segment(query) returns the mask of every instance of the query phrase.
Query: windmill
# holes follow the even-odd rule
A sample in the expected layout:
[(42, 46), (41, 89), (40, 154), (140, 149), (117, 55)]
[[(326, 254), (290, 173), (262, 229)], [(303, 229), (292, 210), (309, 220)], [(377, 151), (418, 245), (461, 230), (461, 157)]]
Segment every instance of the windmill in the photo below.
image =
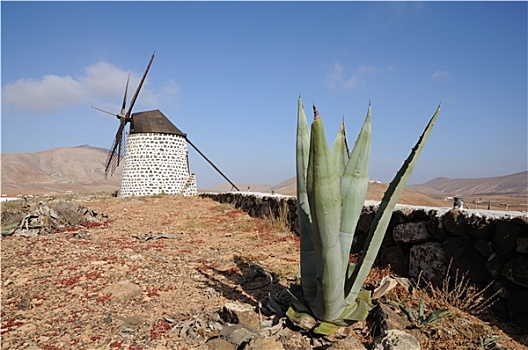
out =
[[(155, 50), (143, 75), (127, 109), (126, 104), (130, 75), (127, 80), (120, 112), (116, 114), (92, 106), (93, 108), (118, 117), (119, 125), (105, 164), (105, 176), (112, 175), (123, 159), (124, 164), (121, 185), (119, 193), (122, 196), (159, 194), (157, 193), (178, 194), (189, 196), (197, 194), (195, 174), (190, 173), (188, 159), (187, 144), (191, 145), (197, 152), (237, 190), (239, 189), (187, 138), (187, 135), (177, 128), (159, 109), (133, 113), (133, 108), (154, 59)], [(130, 124), (128, 134), (125, 130), (126, 124)]]

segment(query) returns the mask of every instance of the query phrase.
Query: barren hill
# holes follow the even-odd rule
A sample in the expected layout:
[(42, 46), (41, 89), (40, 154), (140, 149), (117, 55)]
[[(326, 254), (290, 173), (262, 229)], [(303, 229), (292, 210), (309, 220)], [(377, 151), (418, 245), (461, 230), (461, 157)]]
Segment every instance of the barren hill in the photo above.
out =
[[(527, 211), (528, 207), (528, 171), (505, 176), (489, 178), (458, 179), (438, 178), (422, 184), (410, 186), (405, 188), (399, 199), (398, 203), (403, 204), (438, 207), (452, 207), (452, 200), (448, 197), (463, 196), (468, 207), (485, 208), (489, 206), (495, 210), (502, 210), (506, 209)], [(236, 185), (243, 191), (248, 190), (258, 192), (273, 192), (286, 195), (296, 195), (296, 178), (291, 178), (274, 185), (258, 185), (252, 184)], [(370, 182), (366, 199), (380, 201), (388, 187), (387, 183)], [(214, 191), (231, 191), (230, 185), (220, 185), (207, 189)]]
[[(105, 179), (104, 166), (108, 150), (89, 146), (83, 145), (78, 147), (60, 148), (34, 153), (2, 154), (1, 193), (10, 195), (31, 194), (53, 194), (69, 192), (86, 192), (113, 191), (118, 190), (121, 178), (122, 166), (117, 169), (115, 174)], [(453, 205), (446, 197), (463, 196), (466, 203), (473, 201), (494, 203), (493, 208), (500, 209), (505, 206), (517, 210), (528, 210), (528, 171), (519, 173), (500, 177), (473, 179), (460, 179), (438, 178), (419, 185), (409, 186), (402, 193), (399, 203), (404, 204), (443, 207)], [(296, 183), (294, 177), (273, 185), (245, 183), (236, 184), (241, 191), (272, 192), (288, 195), (296, 195)], [(388, 184), (373, 182), (369, 184), (367, 200), (381, 200)], [(231, 185), (227, 183), (200, 190), (202, 191), (232, 191)]]
[(484, 196), (495, 195), (518, 196), (524, 197), (528, 196), (528, 171), (527, 171), (504, 176), (484, 178), (454, 179), (443, 177), (436, 178), (422, 184), (411, 186), (410, 188), (421, 192), (433, 190), (449, 196), (462, 195), (477, 195)]
[[(445, 196), (439, 196), (432, 198), (425, 193), (422, 193), (408, 189), (404, 189), (399, 201), (397, 201), (401, 204), (420, 205), (437, 207), (450, 206), (452, 203), (444, 201)], [(275, 185), (259, 185), (251, 184), (237, 185), (243, 192), (249, 188), (250, 191), (258, 192), (271, 193), (272, 191), (278, 194), (296, 196), (296, 178), (294, 177), (283, 181)], [(371, 182), (368, 187), (367, 200), (381, 200), (388, 186), (388, 184), (376, 182)], [(230, 191), (231, 189), (230, 185), (225, 185), (223, 184), (209, 188), (208, 190), (221, 192), (224, 191)]]
[(27, 153), (2, 154), (1, 163), (2, 167), (1, 180), (1, 188), (2, 194), (18, 195), (23, 194), (46, 194), (71, 192), (93, 192), (118, 190), (121, 177), (121, 167), (117, 169), (115, 174), (105, 179), (104, 166), (108, 150), (84, 145), (83, 146), (64, 148), (57, 148), (41, 152)]

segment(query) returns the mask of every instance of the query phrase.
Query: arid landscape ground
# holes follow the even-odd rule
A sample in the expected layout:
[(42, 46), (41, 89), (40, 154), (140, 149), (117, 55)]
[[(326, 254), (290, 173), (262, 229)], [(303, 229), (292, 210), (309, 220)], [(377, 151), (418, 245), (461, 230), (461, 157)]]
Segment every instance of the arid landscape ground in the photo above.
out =
[[(49, 228), (36, 237), (1, 236), (1, 349), (183, 349), (207, 349), (205, 341), (217, 335), (226, 322), (218, 319), (219, 312), (227, 302), (250, 304), (266, 326), (275, 320), (273, 337), (286, 349), (330, 349), (341, 336), (319, 338), (301, 331), (267, 309), (270, 299), (287, 303), (285, 291), (289, 285), (299, 283), (299, 240), (281, 220), (252, 218), (240, 210), (202, 198), (186, 198), (164, 195), (130, 198), (117, 198), (109, 195), (119, 187), (120, 167), (113, 177), (105, 179), (102, 165), (107, 151), (84, 145), (29, 154), (2, 155), (2, 193), (10, 195), (33, 195), (22, 201), (2, 202), (2, 232), (39, 208), (39, 203), (54, 209), (65, 219), (58, 230), (48, 218), (41, 224)], [(448, 307), (454, 313), (429, 327), (412, 329), (424, 349), (527, 349), (528, 334), (514, 325), (506, 324), (485, 313), (477, 317), (468, 313), (451, 298), (421, 288), (413, 297), (402, 289), (396, 289), (378, 302), (392, 308), (398, 302), (417, 309), (420, 298), (424, 301), (426, 312)], [(528, 207), (527, 172), (504, 177), (485, 179), (436, 179), (419, 186), (410, 186), (403, 191), (399, 203), (450, 208), (450, 196), (463, 194), (466, 207), (526, 211)], [(243, 189), (295, 195), (295, 180), (289, 179), (275, 185), (237, 184)], [(344, 333), (357, 338), (369, 349), (375, 336), (371, 321), (350, 326)], [(367, 200), (380, 200), (388, 184), (372, 182), (369, 186)], [(374, 269), (367, 281), (368, 286), (375, 287), (390, 270)], [(78, 211), (98, 214), (96, 222), (83, 222)], [(209, 190), (222, 191), (231, 189), (217, 186)], [(397, 317), (403, 319), (401, 309)]]
[[(197, 333), (188, 332), (189, 324), (200, 321), (206, 324), (215, 320), (215, 315), (228, 302), (248, 303), (267, 320), (265, 307), (269, 297), (279, 299), (290, 284), (299, 282), (299, 240), (280, 220), (251, 218), (245, 213), (228, 205), (197, 197), (159, 196), (120, 198), (99, 194), (95, 195), (71, 195), (30, 199), (28, 203), (2, 203), (3, 219), (2, 226), (36, 208), (40, 201), (65, 213), (67, 208), (80, 206), (98, 214), (103, 220), (92, 224), (76, 225), (32, 238), (4, 236), (1, 242), (1, 333), (2, 349), (130, 349), (207, 349), (206, 340), (218, 334), (219, 329), (203, 328)], [(452, 315), (424, 328), (414, 330), (423, 349), (528, 349), (528, 334), (513, 325), (502, 323), (485, 312), (478, 318), (449, 303), (448, 299), (420, 289), (419, 294), (412, 296), (402, 289), (396, 289), (379, 301), (388, 304), (400, 302), (410, 307), (417, 307), (418, 297), (423, 299), (427, 314), (439, 308), (449, 307)], [(337, 338), (318, 338), (297, 329), (283, 319), (284, 325), (274, 336), (285, 349), (327, 349)], [(373, 341), (372, 324), (362, 322), (350, 327), (348, 331), (369, 349)], [(375, 269), (366, 283), (374, 286), (391, 271)]]

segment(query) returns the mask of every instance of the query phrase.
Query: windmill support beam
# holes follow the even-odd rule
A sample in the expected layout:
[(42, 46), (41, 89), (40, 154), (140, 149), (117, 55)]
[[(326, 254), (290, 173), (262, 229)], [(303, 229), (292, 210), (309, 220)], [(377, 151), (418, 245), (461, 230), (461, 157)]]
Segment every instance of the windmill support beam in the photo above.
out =
[(238, 191), (240, 191), (238, 187), (231, 181), (227, 178), (227, 176), (222, 173), (219, 168), (214, 165), (211, 160), (210, 160), (191, 142), (187, 137), (187, 142), (207, 161), (214, 169)]

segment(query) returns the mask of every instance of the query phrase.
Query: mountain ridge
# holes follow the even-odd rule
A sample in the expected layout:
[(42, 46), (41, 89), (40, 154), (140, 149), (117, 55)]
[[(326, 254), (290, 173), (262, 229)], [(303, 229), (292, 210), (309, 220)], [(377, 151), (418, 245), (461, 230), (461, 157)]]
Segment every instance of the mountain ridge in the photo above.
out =
[(432, 189), (452, 196), (459, 195), (499, 195), (522, 196), (528, 196), (528, 171), (524, 171), (517, 173), (495, 177), (477, 178), (459, 178), (439, 177), (420, 184), (409, 186), (409, 188), (419, 190), (425, 188)]
[[(74, 192), (87, 192), (114, 191), (119, 189), (122, 172), (122, 167), (117, 168), (115, 174), (105, 179), (104, 164), (108, 153), (107, 149), (85, 145), (81, 145), (73, 147), (59, 147), (48, 150), (30, 153), (3, 153), (1, 160), (1, 194), (16, 195), (65, 193)], [(528, 197), (528, 171), (513, 174), (489, 178), (451, 179), (447, 177), (439, 177), (423, 183), (406, 187), (398, 203), (431, 206), (450, 206), (448, 197), (459, 196), (500, 195), (522, 197)], [(296, 196), (296, 181), (293, 177), (274, 184), (236, 183), (237, 187), (242, 191), (273, 193)], [(367, 196), (368, 200), (381, 200), (388, 184), (371, 181)], [(200, 191), (232, 191), (232, 186), (228, 183), (198, 189)], [(521, 198), (524, 203), (528, 200)]]

